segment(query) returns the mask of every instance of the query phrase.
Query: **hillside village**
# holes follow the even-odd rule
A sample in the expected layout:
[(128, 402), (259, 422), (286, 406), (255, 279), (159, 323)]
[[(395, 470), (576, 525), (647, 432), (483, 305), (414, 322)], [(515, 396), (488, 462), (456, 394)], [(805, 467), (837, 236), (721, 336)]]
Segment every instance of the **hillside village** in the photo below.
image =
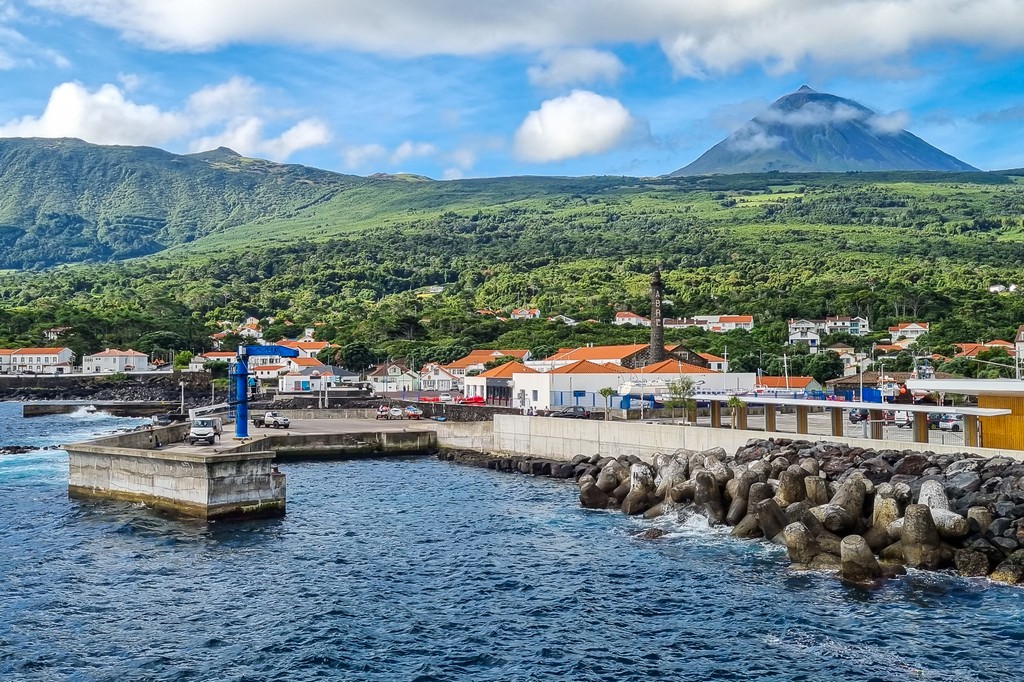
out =
[[(213, 350), (185, 358), (175, 369), (191, 372), (224, 372), (237, 353), (224, 347), (230, 342), (277, 346), (297, 351), (297, 358), (271, 354), (251, 358), (249, 371), (262, 388), (282, 397), (319, 394), (357, 386), (383, 397), (440, 399), (545, 410), (571, 405), (602, 407), (618, 401), (672, 393), (674, 386), (687, 385), (702, 393), (763, 393), (811, 396), (849, 393), (854, 383), (843, 379), (868, 377), (872, 387), (897, 374), (930, 376), (933, 366), (958, 358), (987, 362), (978, 356), (992, 351), (1013, 359), (1024, 356), (1024, 324), (1013, 341), (966, 342), (957, 344), (953, 357), (916, 353), (915, 343), (930, 331), (929, 322), (903, 322), (888, 328), (888, 343), (876, 342), (860, 350), (848, 342), (822, 346), (822, 339), (837, 334), (863, 338), (873, 332), (865, 317), (836, 316), (819, 319), (788, 319), (787, 325), (792, 357), (832, 354), (841, 364), (841, 374), (817, 378), (784, 371), (778, 374), (730, 368), (729, 353), (694, 352), (679, 342), (664, 344), (664, 359), (652, 362), (649, 342), (559, 348), (553, 354), (536, 357), (526, 348), (478, 348), (450, 362), (416, 362), (413, 358), (393, 357), (369, 366), (348, 368), (329, 363), (340, 347), (317, 337), (318, 325), (304, 327), (300, 335), (271, 342), (264, 337), (265, 330), (278, 321), (250, 316), (240, 323), (220, 322), (222, 329), (209, 337)], [(171, 370), (169, 363), (132, 349), (107, 349), (77, 359), (69, 348), (55, 345), (67, 328), (46, 329), (43, 337), (55, 344), (47, 347), (0, 349), (0, 375), (112, 374)], [(723, 315), (663, 318), (661, 329), (697, 327), (708, 333), (751, 332), (756, 328), (753, 315)], [(626, 310), (616, 314), (611, 324), (651, 329), (651, 319)], [(507, 312), (480, 310), (477, 314), (516, 319), (539, 319), (538, 308), (519, 308)], [(911, 352), (915, 369), (909, 372), (886, 361)], [(560, 314), (545, 319), (570, 326), (578, 323)]]

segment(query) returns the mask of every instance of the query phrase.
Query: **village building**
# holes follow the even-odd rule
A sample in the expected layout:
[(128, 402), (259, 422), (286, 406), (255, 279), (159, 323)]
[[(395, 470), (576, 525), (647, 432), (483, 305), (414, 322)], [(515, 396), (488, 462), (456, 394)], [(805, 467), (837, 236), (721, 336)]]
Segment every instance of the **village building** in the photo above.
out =
[(492, 350), (482, 349), (473, 351), (461, 358), (442, 367), (460, 381), (469, 374), (483, 372), (487, 363), (492, 362), (503, 357), (513, 357), (520, 361), (524, 361), (530, 358), (530, 350), (520, 349)]
[(126, 350), (113, 349), (109, 348), (103, 351), (83, 357), (83, 365), (82, 372), (87, 373), (118, 373), (148, 370), (150, 366), (148, 355), (144, 353), (130, 349)]
[(812, 332), (822, 336), (839, 333), (844, 333), (856, 336), (865, 336), (871, 332), (870, 326), (867, 317), (834, 316), (821, 319), (788, 319), (789, 334)]
[(520, 309), (513, 309), (510, 313), (510, 317), (517, 320), (524, 319), (540, 319), (540, 310), (536, 308), (522, 308)]
[(915, 341), (929, 331), (929, 323), (925, 322), (904, 322), (887, 328), (893, 344), (906, 346)]
[(71, 374), (73, 370), (74, 353), (69, 348), (47, 347), (39, 348), (21, 348), (14, 350), (11, 354), (11, 365), (10, 370), (12, 374), (25, 373), (48, 374)]
[(519, 362), (508, 362), (493, 368), (475, 376), (465, 377), (464, 382), (464, 398), (469, 399), (482, 399), (485, 403), (509, 406), (518, 406), (518, 402), (514, 401), (517, 375), (526, 375), (538, 373)]
[(189, 363), (188, 370), (196, 372), (205, 370), (204, 366), (206, 362), (219, 361), (230, 363), (234, 362), (238, 354), (233, 351), (211, 351), (206, 353), (194, 356)]
[[(541, 360), (528, 360), (525, 364), (532, 369), (544, 372), (583, 360), (596, 364), (613, 364), (629, 369), (639, 368), (649, 364), (651, 344), (645, 343), (604, 346), (588, 346), (577, 348), (563, 348), (553, 355)], [(678, 344), (664, 345), (667, 357), (700, 366), (708, 366), (708, 360)]]
[(754, 328), (753, 315), (698, 315), (692, 317), (679, 319), (669, 318), (664, 320), (664, 327), (667, 329), (693, 327), (697, 327), (709, 332), (722, 333), (738, 329), (750, 331)]
[(358, 381), (359, 375), (353, 372), (340, 368), (321, 364), (319, 367), (304, 367), (300, 369), (294, 369), (278, 376), (277, 394), (313, 394), (328, 393), (333, 389), (346, 385), (352, 385)]
[(383, 395), (420, 390), (420, 374), (410, 369), (402, 362), (388, 362), (379, 364), (366, 373), (366, 377), (376, 394)]
[(811, 376), (762, 376), (757, 377), (754, 388), (756, 393), (775, 396), (782, 395), (811, 395), (820, 394), (824, 391), (822, 385)]
[(421, 369), (418, 376), (419, 386), (419, 390), (426, 391), (439, 391), (444, 392), (461, 390), (463, 378), (451, 372), (448, 368), (437, 363), (427, 363)]
[(624, 326), (628, 325), (633, 326), (641, 326), (648, 327), (651, 325), (651, 321), (647, 318), (632, 312), (626, 311), (616, 313), (611, 324), (618, 326)]
[(12, 371), (12, 357), (15, 349), (0, 349), (0, 374), (10, 374)]

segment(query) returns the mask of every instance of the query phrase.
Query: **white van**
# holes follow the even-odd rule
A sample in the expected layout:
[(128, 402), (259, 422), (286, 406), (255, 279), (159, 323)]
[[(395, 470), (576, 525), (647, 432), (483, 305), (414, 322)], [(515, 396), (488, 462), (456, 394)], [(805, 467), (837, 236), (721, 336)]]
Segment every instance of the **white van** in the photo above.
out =
[(211, 445), (222, 435), (222, 418), (218, 417), (197, 417), (191, 421), (190, 430), (186, 440), (189, 445), (193, 445), (197, 442), (204, 442)]
[(893, 422), (897, 427), (901, 429), (905, 427), (910, 428), (913, 426), (913, 414), (907, 411), (895, 411), (893, 418)]

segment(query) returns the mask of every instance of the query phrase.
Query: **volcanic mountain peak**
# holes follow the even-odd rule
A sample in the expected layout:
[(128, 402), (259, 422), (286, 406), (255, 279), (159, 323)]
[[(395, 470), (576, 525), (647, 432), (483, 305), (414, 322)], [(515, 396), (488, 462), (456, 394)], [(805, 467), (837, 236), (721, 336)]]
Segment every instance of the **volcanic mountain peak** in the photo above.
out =
[(833, 172), (907, 170), (972, 171), (976, 169), (930, 145), (905, 130), (906, 116), (900, 112), (888, 115), (880, 115), (855, 101), (816, 91), (805, 85), (794, 92), (782, 97), (689, 165), (670, 174), (674, 176), (683, 175), (754, 173), (772, 171), (807, 172)]

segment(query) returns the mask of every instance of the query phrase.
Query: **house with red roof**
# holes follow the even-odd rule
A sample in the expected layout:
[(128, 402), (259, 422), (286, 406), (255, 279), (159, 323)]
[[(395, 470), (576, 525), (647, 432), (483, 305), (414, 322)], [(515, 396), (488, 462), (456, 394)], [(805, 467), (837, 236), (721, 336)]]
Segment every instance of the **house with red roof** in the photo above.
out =
[[(526, 365), (539, 371), (548, 371), (561, 366), (584, 360), (597, 364), (612, 364), (631, 369), (645, 366), (648, 362), (650, 347), (648, 343), (601, 346), (587, 346), (576, 348), (563, 348), (551, 356), (537, 361), (528, 361)], [(699, 355), (678, 344), (667, 344), (664, 349), (670, 358), (705, 367), (709, 363)]]
[(820, 393), (823, 389), (820, 383), (810, 376), (767, 376), (763, 375), (757, 378), (754, 389), (758, 393), (772, 394), (815, 393)]
[(618, 326), (642, 326), (649, 327), (651, 323), (650, 319), (629, 311), (621, 311), (616, 313), (611, 324)]
[(11, 373), (64, 374), (72, 373), (73, 369), (74, 353), (69, 348), (59, 347), (40, 347), (38, 348), (21, 348), (14, 350), (11, 354), (11, 364), (10, 369)]
[(374, 392), (379, 395), (383, 395), (420, 390), (420, 373), (410, 369), (404, 362), (392, 361), (375, 365), (366, 375), (367, 380), (371, 382)]
[(892, 343), (904, 346), (908, 345), (929, 332), (930, 323), (924, 322), (904, 322), (888, 327)]
[(445, 370), (454, 376), (460, 381), (471, 372), (483, 372), (487, 363), (503, 357), (513, 357), (520, 361), (524, 361), (530, 358), (530, 350), (522, 349), (500, 349), (496, 350), (482, 349), (475, 349), (465, 356), (443, 366)]
[(536, 374), (537, 372), (527, 367), (522, 362), (514, 361), (500, 365), (475, 376), (469, 376), (464, 379), (464, 398), (469, 399), (482, 399), (485, 403), (509, 406), (514, 404), (515, 389), (515, 382), (517, 375), (523, 375)]

